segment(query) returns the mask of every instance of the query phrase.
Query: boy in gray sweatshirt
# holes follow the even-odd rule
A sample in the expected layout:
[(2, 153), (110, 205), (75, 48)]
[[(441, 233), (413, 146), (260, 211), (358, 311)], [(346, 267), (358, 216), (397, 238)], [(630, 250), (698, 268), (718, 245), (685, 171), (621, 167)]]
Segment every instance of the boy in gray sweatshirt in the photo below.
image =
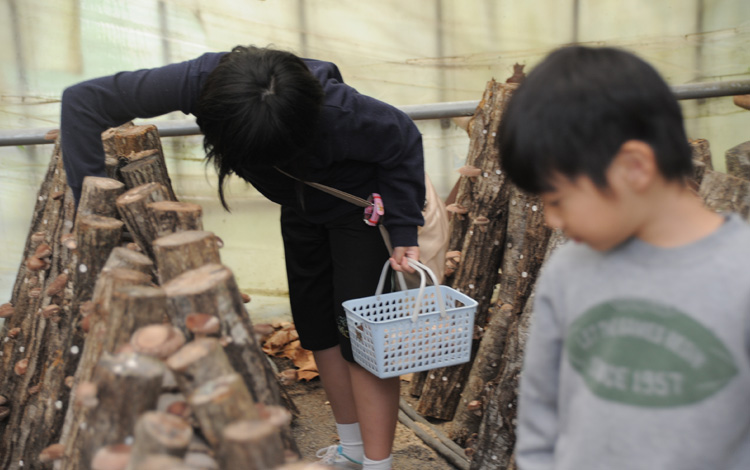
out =
[(706, 208), (688, 185), (693, 169), (681, 111), (667, 85), (653, 68), (628, 52), (609, 48), (568, 47), (554, 52), (533, 70), (512, 98), (499, 129), (500, 152), (507, 175), (522, 189), (542, 196), (547, 225), (563, 230), (570, 240), (553, 255), (539, 280), (520, 388), (516, 458), (519, 470), (583, 470), (750, 469), (750, 228), (736, 215), (720, 215)]

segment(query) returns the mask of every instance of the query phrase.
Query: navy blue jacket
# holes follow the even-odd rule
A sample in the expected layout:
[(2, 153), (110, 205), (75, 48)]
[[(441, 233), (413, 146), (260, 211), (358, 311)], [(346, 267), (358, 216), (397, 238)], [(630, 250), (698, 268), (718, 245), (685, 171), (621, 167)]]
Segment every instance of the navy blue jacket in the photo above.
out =
[[(304, 163), (306, 179), (328, 185), (364, 198), (374, 191), (382, 195), (386, 209), (385, 222), (394, 246), (417, 246), (417, 226), (423, 224), (421, 209), (425, 198), (422, 139), (419, 131), (409, 117), (395, 107), (359, 93), (353, 88), (345, 84), (335, 63), (304, 59), (305, 63), (323, 86), (325, 96), (320, 118), (319, 131), (311, 153)], [(154, 117), (178, 110), (199, 117), (197, 106), (198, 97), (207, 77), (225, 53), (207, 53), (195, 59), (158, 68), (119, 73), (83, 82), (67, 88), (62, 95), (61, 130), (63, 157), (68, 180), (77, 201), (79, 197), (84, 176), (106, 176), (101, 132), (134, 119)], [(310, 187), (303, 187), (304, 208), (300, 204), (295, 181), (271, 168), (253, 170), (239, 175), (270, 200), (295, 209), (306, 219), (315, 223), (324, 223), (361, 208)]]

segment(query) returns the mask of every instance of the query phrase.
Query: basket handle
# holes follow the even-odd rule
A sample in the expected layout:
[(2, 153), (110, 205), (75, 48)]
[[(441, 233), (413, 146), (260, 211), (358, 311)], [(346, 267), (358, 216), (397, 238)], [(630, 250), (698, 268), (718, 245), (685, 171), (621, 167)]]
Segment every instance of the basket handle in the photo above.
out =
[[(408, 263), (420, 274), (420, 285), (415, 304), (414, 311), (412, 315), (412, 322), (416, 323), (418, 320), (418, 316), (426, 284), (425, 272), (430, 276), (434, 286), (438, 305), (442, 318), (446, 318), (447, 314), (437, 278), (430, 268), (419, 262), (412, 259), (408, 259)], [(390, 265), (390, 261), (386, 261), (382, 271), (375, 295), (378, 296), (382, 294), (388, 269)]]

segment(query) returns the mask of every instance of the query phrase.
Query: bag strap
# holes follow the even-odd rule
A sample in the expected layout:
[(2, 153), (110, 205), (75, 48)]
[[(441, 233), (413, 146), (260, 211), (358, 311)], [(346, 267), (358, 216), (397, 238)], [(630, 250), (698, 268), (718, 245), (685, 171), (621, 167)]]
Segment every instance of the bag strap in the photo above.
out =
[[(306, 181), (284, 171), (277, 167), (273, 167), (279, 172), (293, 179), (324, 192), (351, 203), (360, 207), (371, 207), (373, 203), (364, 199), (341, 190), (325, 185), (318, 183)], [(389, 254), (393, 254), (393, 248), (391, 243), (389, 234), (383, 224), (378, 223), (378, 227)], [(396, 272), (398, 280), (404, 291), (406, 284), (402, 273)]]

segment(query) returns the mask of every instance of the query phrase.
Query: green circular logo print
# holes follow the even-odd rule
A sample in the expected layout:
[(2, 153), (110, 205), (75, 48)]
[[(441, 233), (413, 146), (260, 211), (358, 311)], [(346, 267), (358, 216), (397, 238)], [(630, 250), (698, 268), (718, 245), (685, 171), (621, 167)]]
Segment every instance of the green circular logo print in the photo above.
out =
[(592, 392), (603, 399), (643, 407), (671, 407), (695, 403), (715, 393), (726, 385), (739, 372), (730, 351), (713, 333), (691, 317), (675, 309), (646, 300), (614, 300), (592, 307), (572, 324), (565, 346), (572, 367), (579, 372)]

